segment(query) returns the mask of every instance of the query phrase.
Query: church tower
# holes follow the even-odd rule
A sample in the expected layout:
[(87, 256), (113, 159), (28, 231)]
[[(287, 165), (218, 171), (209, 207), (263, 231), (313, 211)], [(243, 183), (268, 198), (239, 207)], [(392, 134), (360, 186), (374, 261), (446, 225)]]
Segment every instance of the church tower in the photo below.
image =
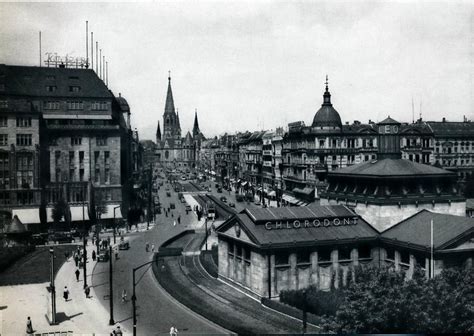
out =
[(175, 112), (174, 102), (173, 97), (171, 86), (171, 78), (169, 74), (168, 81), (168, 87), (165, 108), (163, 116), (163, 122), (164, 126), (163, 133), (163, 141), (173, 141), (177, 132), (176, 132), (178, 125), (177, 116)]

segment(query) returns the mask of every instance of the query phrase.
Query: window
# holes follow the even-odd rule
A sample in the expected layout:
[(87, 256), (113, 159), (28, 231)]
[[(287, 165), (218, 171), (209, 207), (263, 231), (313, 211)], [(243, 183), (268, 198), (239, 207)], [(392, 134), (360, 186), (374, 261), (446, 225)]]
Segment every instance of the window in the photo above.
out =
[(331, 261), (331, 250), (329, 249), (320, 249), (322, 250), (318, 250), (318, 261), (321, 262), (327, 262)]
[(74, 161), (75, 153), (74, 151), (70, 151), (69, 154), (69, 164), (72, 166), (74, 166), (75, 162)]
[(33, 202), (33, 193), (29, 191), (23, 191), (17, 193), (17, 200), (19, 204), (25, 205), (32, 204)]
[(68, 101), (67, 104), (67, 108), (70, 110), (82, 110), (83, 108), (83, 102), (81, 101)]
[(49, 92), (55, 92), (57, 90), (57, 86), (53, 85), (47, 85), (46, 87), (46, 91)]
[(8, 134), (0, 134), (0, 146), (7, 146), (8, 144)]
[(0, 100), (0, 108), (8, 108), (8, 101), (6, 100)]
[(103, 101), (94, 101), (93, 103), (92, 101), (91, 108), (93, 110), (107, 110), (107, 102)]
[(358, 249), (358, 255), (359, 259), (371, 258), (371, 247), (368, 245), (360, 245)]
[(0, 153), (0, 186), (4, 187), (5, 189), (9, 189), (10, 185), (10, 181), (9, 160), (9, 154), (7, 153)]
[(409, 264), (410, 262), (410, 254), (408, 252), (404, 251), (400, 253), (400, 262), (402, 263)]
[(77, 76), (69, 76), (69, 80), (77, 80), (80, 78)]
[(79, 181), (84, 181), (84, 170), (83, 168), (79, 170)]
[(82, 145), (82, 138), (80, 137), (71, 137), (71, 144), (72, 146), (77, 145)]
[(75, 169), (76, 168), (70, 168), (69, 173), (69, 181), (74, 181)]
[(28, 188), (32, 187), (33, 181), (33, 158), (31, 154), (18, 154), (17, 157), (16, 167), (17, 173), (17, 186), (23, 188)]
[(32, 123), (31, 122), (31, 117), (17, 117), (16, 119), (16, 123), (17, 127), (31, 127)]
[(8, 127), (8, 118), (6, 117), (0, 117), (0, 127)]
[(106, 166), (110, 164), (110, 153), (109, 151), (105, 151), (104, 154), (104, 163)]
[(53, 75), (49, 75), (45, 77), (47, 78), (45, 79), (50, 80), (55, 80), (56, 77)]
[(386, 251), (386, 259), (393, 260), (395, 260), (395, 250), (391, 248), (387, 248)]
[(249, 248), (245, 248), (247, 249), (244, 249), (244, 259), (248, 261), (250, 261), (251, 257), (251, 252)]
[(99, 165), (100, 152), (99, 151), (95, 151), (94, 154), (94, 161), (96, 166)]
[(310, 263), (310, 251), (299, 251), (297, 255), (297, 262), (298, 264), (303, 263)]
[(280, 252), (275, 255), (275, 265), (288, 265), (289, 263), (288, 253)]
[(96, 140), (96, 145), (99, 146), (106, 146), (107, 144), (107, 137), (97, 137)]
[(79, 86), (69, 86), (69, 92), (79, 92), (81, 91), (81, 87)]
[(19, 146), (31, 146), (32, 144), (32, 135), (30, 134), (17, 134), (16, 137), (16, 145)]
[(110, 183), (110, 170), (109, 168), (105, 168), (105, 183), (108, 184)]
[(110, 189), (107, 189), (105, 192), (105, 199), (108, 201), (112, 200), (112, 193)]
[(346, 247), (343, 247), (338, 250), (338, 259), (341, 260), (351, 260), (351, 249)]
[(43, 103), (43, 107), (44, 109), (53, 110), (58, 110), (60, 108), (60, 104), (59, 101), (46, 101)]
[(56, 168), (55, 174), (55, 178), (56, 182), (61, 182), (61, 172), (60, 168)]
[(84, 151), (80, 151), (79, 154), (79, 164), (82, 165), (84, 164)]
[(100, 170), (101, 169), (97, 168), (95, 170), (94, 180), (96, 183), (100, 183)]
[(228, 254), (229, 254), (233, 256), (234, 252), (234, 246), (233, 242), (228, 242)]

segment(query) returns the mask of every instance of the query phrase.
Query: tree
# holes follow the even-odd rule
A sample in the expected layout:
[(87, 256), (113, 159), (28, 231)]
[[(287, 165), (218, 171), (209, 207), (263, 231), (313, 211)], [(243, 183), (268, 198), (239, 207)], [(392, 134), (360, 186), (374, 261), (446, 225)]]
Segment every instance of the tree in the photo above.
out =
[(335, 318), (328, 318), (325, 328), (342, 333), (465, 333), (474, 332), (474, 274), (471, 269), (447, 269), (432, 279), (426, 279), (421, 271), (416, 270), (412, 280), (406, 280), (404, 272), (396, 272), (390, 269), (373, 267), (375, 268), (358, 268), (355, 273), (357, 280), (348, 286), (344, 303), (340, 305)]
[(70, 224), (70, 216), (68, 203), (63, 199), (61, 198), (55, 203), (53, 208), (52, 211), (52, 218), (56, 227), (64, 217), (64, 221), (68, 224)]

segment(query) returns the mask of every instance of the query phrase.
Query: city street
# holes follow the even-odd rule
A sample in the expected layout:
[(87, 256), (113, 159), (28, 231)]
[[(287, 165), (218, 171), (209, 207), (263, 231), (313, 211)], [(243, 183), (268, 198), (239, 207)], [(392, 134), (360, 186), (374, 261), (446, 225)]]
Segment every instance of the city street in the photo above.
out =
[[(197, 218), (193, 212), (186, 215), (184, 204), (178, 201), (177, 194), (170, 187), (171, 197), (166, 197), (165, 185), (160, 188), (158, 194), (161, 201), (165, 204), (172, 202), (176, 203), (176, 208), (173, 212), (173, 217), (166, 217), (163, 211), (156, 219), (157, 225), (149, 231), (139, 234), (135, 234), (127, 238), (130, 242), (130, 250), (120, 250), (118, 261), (113, 260), (114, 302), (114, 320), (125, 326), (128, 330), (132, 330), (132, 269), (144, 263), (152, 260), (153, 253), (145, 251), (145, 243), (155, 244), (155, 252), (164, 241), (186, 229), (188, 225), (197, 222)], [(137, 283), (136, 289), (137, 303), (137, 334), (148, 335), (168, 333), (171, 326), (174, 326), (182, 333), (222, 334), (226, 332), (219, 327), (214, 325), (175, 301), (158, 284), (151, 271), (151, 264), (137, 271)], [(92, 282), (97, 295), (105, 307), (109, 310), (109, 291), (108, 278), (109, 263), (98, 263), (92, 278)], [(177, 217), (181, 212), (181, 224), (173, 227), (173, 222)], [(121, 295), (124, 288), (127, 292), (127, 302), (121, 302)]]

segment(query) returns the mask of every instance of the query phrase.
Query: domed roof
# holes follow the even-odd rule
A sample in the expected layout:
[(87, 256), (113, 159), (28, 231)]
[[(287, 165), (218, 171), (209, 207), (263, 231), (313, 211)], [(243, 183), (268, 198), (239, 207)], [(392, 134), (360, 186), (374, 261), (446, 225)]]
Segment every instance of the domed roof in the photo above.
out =
[(326, 90), (323, 96), (323, 103), (320, 108), (315, 115), (313, 119), (312, 127), (335, 127), (342, 128), (342, 124), (340, 116), (338, 112), (333, 107), (330, 99), (331, 95), (328, 90), (327, 81), (326, 83)]

